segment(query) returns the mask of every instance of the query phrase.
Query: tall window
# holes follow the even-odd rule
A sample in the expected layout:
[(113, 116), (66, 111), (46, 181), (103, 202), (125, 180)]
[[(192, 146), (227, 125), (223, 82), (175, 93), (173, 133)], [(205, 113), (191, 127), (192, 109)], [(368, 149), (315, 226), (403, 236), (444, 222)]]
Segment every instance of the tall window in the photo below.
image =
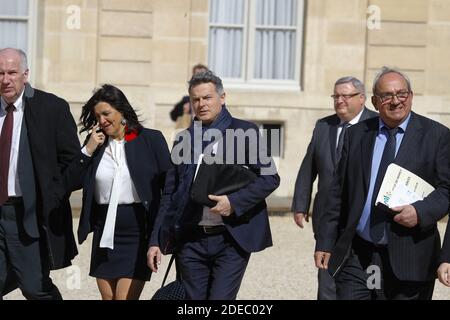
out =
[(32, 51), (32, 36), (31, 34), (35, 28), (33, 26), (33, 17), (35, 9), (36, 0), (0, 0), (0, 48), (9, 47), (20, 48), (30, 55), (30, 51)]
[(249, 82), (299, 82), (300, 67), (304, 0), (210, 0), (209, 67), (221, 77)]

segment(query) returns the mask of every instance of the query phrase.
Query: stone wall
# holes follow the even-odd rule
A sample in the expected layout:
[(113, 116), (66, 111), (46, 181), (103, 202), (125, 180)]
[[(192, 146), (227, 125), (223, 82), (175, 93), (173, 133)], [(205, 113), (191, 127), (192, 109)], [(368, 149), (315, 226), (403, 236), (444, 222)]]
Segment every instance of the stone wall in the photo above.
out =
[[(283, 123), (284, 127), (284, 156), (278, 164), (282, 182), (275, 195), (281, 197), (292, 197), (296, 175), (310, 139), (316, 119), (333, 113), (331, 95), (335, 79), (348, 74), (361, 78), (367, 84), (369, 95), (367, 106), (371, 108), (370, 93), (374, 74), (383, 65), (395, 66), (404, 70), (411, 78), (415, 95), (413, 109), (450, 126), (450, 58), (450, 0), (306, 0), (300, 90), (251, 86), (241, 87), (235, 85), (227, 87), (227, 104), (234, 115), (248, 120)], [(186, 82), (190, 78), (192, 66), (197, 63), (207, 63), (208, 43), (208, 0), (39, 0), (38, 21), (38, 37), (35, 61), (35, 85), (64, 97), (71, 103), (74, 117), (78, 118), (81, 106), (91, 95), (93, 89), (104, 83), (111, 83), (120, 87), (139, 110), (147, 126), (161, 130), (169, 142), (174, 128), (168, 114), (172, 107), (186, 92)], [(67, 8), (70, 4), (81, 7), (81, 28), (73, 30), (67, 27)], [(367, 29), (368, 9), (370, 5), (379, 6), (381, 17), (381, 29)]]

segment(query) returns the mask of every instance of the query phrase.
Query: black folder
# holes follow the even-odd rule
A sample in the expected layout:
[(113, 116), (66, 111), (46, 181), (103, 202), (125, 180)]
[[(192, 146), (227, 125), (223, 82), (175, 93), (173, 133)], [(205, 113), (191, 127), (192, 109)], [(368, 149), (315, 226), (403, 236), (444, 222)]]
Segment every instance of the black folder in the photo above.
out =
[(211, 208), (215, 206), (216, 202), (209, 199), (207, 195), (226, 195), (237, 191), (255, 180), (258, 175), (243, 165), (233, 164), (216, 164), (218, 163), (208, 164), (202, 162), (199, 167), (196, 177), (191, 187), (190, 195), (192, 200), (197, 203)]

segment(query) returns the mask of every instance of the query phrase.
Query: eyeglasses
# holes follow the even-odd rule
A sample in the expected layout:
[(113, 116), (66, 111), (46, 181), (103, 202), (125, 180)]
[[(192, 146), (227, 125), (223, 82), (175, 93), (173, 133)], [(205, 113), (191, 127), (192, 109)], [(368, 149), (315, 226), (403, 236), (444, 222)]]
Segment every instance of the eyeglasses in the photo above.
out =
[(393, 93), (383, 93), (379, 95), (374, 95), (379, 98), (383, 103), (390, 102), (395, 98), (393, 97), (397, 97), (398, 100), (403, 102), (403, 101), (407, 100), (410, 94), (410, 92), (408, 91), (399, 91), (401, 92)]
[(356, 92), (358, 93), (348, 94), (344, 94), (338, 95), (340, 94), (335, 94), (331, 95), (331, 97), (334, 101), (338, 101), (341, 96), (345, 101), (346, 101), (357, 95), (361, 94), (361, 92)]

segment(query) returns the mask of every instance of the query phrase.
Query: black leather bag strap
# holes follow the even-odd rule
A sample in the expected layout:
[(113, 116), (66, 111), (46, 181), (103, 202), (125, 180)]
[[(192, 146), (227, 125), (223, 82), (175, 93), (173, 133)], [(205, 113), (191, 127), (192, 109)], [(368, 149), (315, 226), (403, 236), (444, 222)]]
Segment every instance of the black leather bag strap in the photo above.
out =
[(175, 254), (172, 254), (172, 255), (167, 268), (165, 273), (161, 287), (161, 288), (164, 287), (166, 281), (170, 270), (173, 263), (175, 259)]

